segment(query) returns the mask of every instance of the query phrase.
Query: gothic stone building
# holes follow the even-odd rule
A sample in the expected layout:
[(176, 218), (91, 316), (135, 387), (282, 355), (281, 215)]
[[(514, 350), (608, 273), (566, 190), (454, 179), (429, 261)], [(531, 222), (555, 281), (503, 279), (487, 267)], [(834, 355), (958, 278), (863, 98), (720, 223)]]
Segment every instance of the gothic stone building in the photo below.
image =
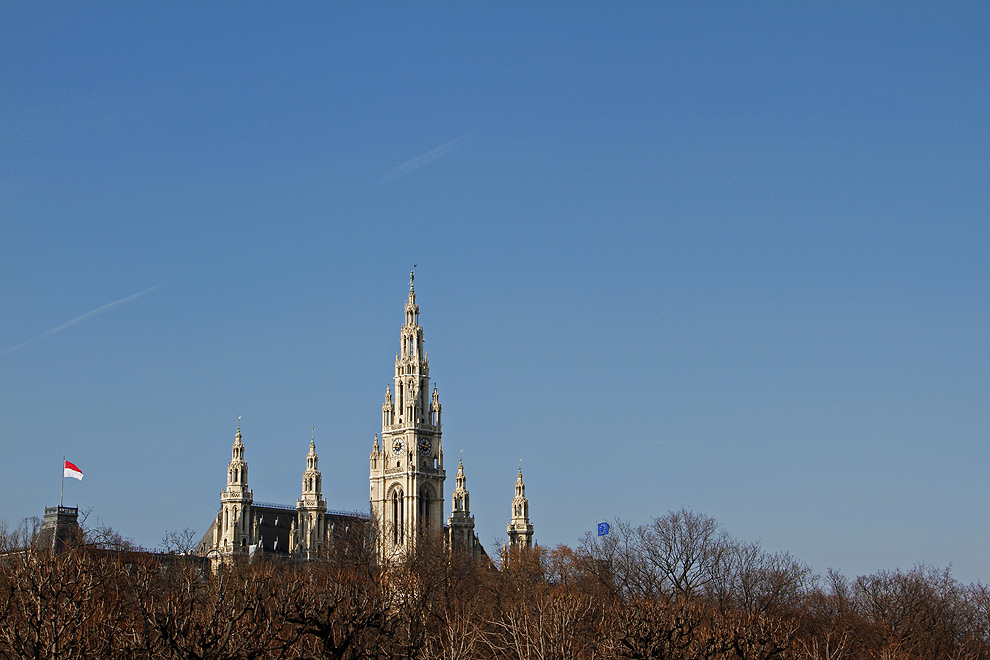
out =
[[(394, 382), (387, 387), (381, 415), (381, 435), (375, 434), (370, 460), (370, 516), (353, 512), (330, 511), (324, 498), (315, 440), (311, 440), (302, 479), (302, 490), (295, 506), (256, 503), (248, 486), (248, 468), (239, 424), (228, 467), (226, 488), (221, 492), (220, 509), (198, 548), (201, 554), (277, 553), (302, 559), (314, 558), (336, 535), (369, 523), (374, 525), (377, 557), (384, 564), (404, 557), (425, 534), (444, 541), (447, 547), (460, 549), (480, 559), (488, 557), (475, 532), (463, 463), (458, 464), (450, 514), (445, 523), (445, 478), (440, 401), (436, 385), (430, 393), (429, 365), (412, 275), (400, 336), (400, 349), (396, 355)], [(517, 477), (508, 531), (510, 547), (529, 548), (534, 541), (521, 469)]]

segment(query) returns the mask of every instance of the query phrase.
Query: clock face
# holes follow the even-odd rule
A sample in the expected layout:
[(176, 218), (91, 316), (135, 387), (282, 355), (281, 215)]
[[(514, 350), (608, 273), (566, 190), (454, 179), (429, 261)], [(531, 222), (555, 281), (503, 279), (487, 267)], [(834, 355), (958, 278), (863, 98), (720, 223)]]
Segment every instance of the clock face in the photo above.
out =
[(431, 441), (427, 438), (422, 438), (419, 443), (419, 450), (422, 455), (427, 456), (431, 453)]
[(402, 451), (403, 447), (403, 443), (401, 438), (397, 438), (394, 442), (392, 446), (393, 452), (396, 455), (400, 455)]

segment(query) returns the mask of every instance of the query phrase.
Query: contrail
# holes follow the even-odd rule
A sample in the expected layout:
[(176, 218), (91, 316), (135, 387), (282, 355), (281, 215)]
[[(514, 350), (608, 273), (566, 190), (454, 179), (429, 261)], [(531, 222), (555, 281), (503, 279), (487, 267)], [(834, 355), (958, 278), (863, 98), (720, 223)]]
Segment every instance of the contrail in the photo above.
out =
[(160, 284), (154, 286), (132, 295), (105, 305), (47, 331), (21, 344), (3, 351), (4, 354), (14, 351), (37, 341), (53, 335), (63, 330), (90, 318), (132, 301), (160, 287)]
[(470, 133), (461, 136), (419, 156), (387, 172), (383, 180), (386, 181), (400, 177), (458, 148), (468, 141), (475, 133)]

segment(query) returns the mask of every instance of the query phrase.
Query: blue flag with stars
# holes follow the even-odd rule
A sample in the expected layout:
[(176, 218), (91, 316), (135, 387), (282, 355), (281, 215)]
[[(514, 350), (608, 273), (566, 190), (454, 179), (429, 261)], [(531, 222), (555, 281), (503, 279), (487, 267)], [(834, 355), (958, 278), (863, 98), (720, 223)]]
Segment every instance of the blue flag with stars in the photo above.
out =
[(598, 532), (598, 536), (604, 536), (608, 534), (610, 530), (610, 526), (607, 522), (603, 522), (598, 524), (597, 528)]

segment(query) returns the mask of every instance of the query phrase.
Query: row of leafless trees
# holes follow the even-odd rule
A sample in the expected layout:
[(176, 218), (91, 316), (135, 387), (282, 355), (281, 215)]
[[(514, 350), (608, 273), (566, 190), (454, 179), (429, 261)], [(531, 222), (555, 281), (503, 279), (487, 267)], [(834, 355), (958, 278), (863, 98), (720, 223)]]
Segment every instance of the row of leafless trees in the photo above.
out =
[(708, 658), (715, 659), (784, 658), (833, 659), (990, 658), (990, 591), (981, 585), (961, 586), (947, 572), (921, 567), (905, 572), (884, 572), (849, 580), (833, 572), (821, 579), (790, 555), (767, 553), (726, 536), (712, 518), (679, 510), (639, 527), (617, 522), (608, 537), (588, 537), (575, 549), (564, 546), (507, 555), (499, 568), (476, 563), (423, 539), (415, 556), (385, 572), (376, 568), (367, 538), (342, 538), (324, 559), (304, 563), (284, 561), (229, 561), (212, 571), (203, 559), (175, 554), (158, 555), (82, 542), (59, 553), (33, 546), (28, 532), (0, 537), (0, 658), (397, 658), (482, 659)]

